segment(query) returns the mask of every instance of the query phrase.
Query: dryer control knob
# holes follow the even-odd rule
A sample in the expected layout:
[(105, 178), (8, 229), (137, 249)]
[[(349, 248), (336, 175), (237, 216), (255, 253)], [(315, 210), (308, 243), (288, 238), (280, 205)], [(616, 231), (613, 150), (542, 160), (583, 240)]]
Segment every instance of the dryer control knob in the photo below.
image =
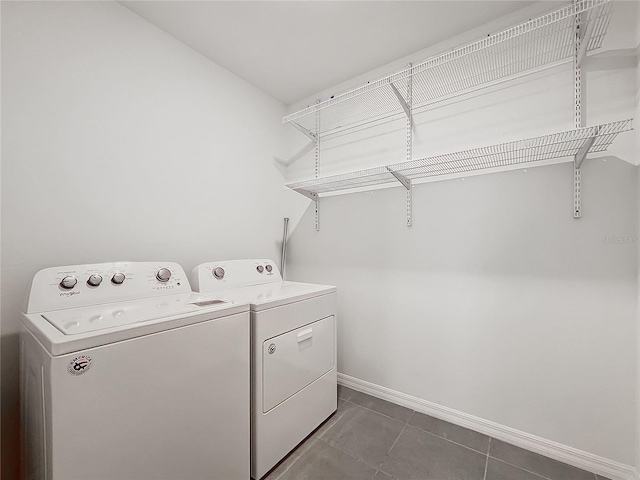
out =
[(125, 280), (125, 274), (120, 272), (118, 272), (114, 274), (111, 280), (112, 283), (118, 285), (122, 284)]
[(59, 285), (63, 288), (66, 289), (70, 289), (74, 288), (77, 283), (77, 280), (75, 276), (65, 276), (61, 281)]
[(156, 279), (161, 282), (167, 282), (171, 277), (171, 272), (169, 269), (165, 268), (161, 268), (157, 271), (156, 275)]
[(267, 272), (271, 272), (272, 270), (272, 265), (268, 264), (267, 264), (265, 268), (266, 268)]
[(261, 265), (258, 265), (256, 268), (259, 273), (263, 273), (264, 269), (265, 268)]
[(91, 274), (87, 281), (87, 284), (91, 286), (96, 287), (100, 285), (103, 279), (101, 275), (95, 274)]
[(216, 267), (213, 271), (214, 277), (218, 279), (222, 279), (223, 278), (225, 274), (225, 270), (221, 267)]

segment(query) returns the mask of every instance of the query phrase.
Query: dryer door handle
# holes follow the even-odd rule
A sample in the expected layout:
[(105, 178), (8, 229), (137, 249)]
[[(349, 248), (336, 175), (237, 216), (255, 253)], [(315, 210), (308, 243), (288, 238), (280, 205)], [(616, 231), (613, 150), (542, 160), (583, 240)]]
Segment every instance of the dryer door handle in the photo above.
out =
[(313, 334), (313, 328), (309, 328), (302, 331), (297, 334), (297, 342), (299, 343), (311, 338), (312, 338)]

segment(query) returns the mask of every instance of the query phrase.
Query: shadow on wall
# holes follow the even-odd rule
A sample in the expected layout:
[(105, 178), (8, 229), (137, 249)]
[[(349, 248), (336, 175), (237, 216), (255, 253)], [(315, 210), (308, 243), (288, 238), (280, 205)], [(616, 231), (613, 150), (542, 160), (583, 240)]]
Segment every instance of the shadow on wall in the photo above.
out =
[[(3, 362), (1, 374), (2, 388), (1, 408), (2, 418), (0, 427), (2, 434), (0, 441), (0, 449), (2, 453), (2, 462), (0, 472), (0, 477), (4, 479), (20, 479), (20, 416), (19, 393), (7, 387), (19, 386), (19, 371), (15, 367), (14, 362)], [(1, 336), (1, 349), (3, 358), (19, 358), (19, 334)]]

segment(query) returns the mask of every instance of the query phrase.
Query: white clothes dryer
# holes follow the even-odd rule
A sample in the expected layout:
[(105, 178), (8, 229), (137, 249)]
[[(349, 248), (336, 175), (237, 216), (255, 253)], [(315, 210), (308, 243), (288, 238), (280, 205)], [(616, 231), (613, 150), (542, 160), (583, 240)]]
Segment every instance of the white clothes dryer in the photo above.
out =
[(22, 320), (21, 345), (21, 388), (24, 478), (40, 480), (248, 479), (250, 437), (249, 308), (246, 304), (216, 301), (192, 293), (183, 269), (176, 263), (121, 262), (48, 268), (34, 275)]
[(232, 260), (206, 263), (194, 268), (192, 275), (192, 285), (195, 290), (214, 299), (250, 304), (251, 312), (252, 355), (251, 476), (257, 480), (265, 475), (337, 409), (336, 329), (336, 287), (295, 282), (283, 281), (278, 269), (272, 260)]

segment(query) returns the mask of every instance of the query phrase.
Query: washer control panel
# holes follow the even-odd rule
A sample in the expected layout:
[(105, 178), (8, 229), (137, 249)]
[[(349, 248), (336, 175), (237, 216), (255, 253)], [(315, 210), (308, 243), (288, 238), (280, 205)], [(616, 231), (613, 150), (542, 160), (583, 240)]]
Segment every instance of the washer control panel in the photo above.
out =
[(112, 263), (92, 264), (47, 268), (37, 272), (32, 281), (28, 302), (24, 311), (28, 313), (54, 310), (159, 296), (177, 293), (189, 293), (191, 289), (185, 273), (181, 266), (172, 262), (116, 262)]
[(200, 265), (193, 270), (191, 277), (191, 284), (195, 291), (202, 292), (207, 292), (247, 286), (278, 282), (282, 282), (282, 278), (276, 264), (272, 260), (266, 259), (247, 259), (245, 260), (231, 260), (205, 263)]

